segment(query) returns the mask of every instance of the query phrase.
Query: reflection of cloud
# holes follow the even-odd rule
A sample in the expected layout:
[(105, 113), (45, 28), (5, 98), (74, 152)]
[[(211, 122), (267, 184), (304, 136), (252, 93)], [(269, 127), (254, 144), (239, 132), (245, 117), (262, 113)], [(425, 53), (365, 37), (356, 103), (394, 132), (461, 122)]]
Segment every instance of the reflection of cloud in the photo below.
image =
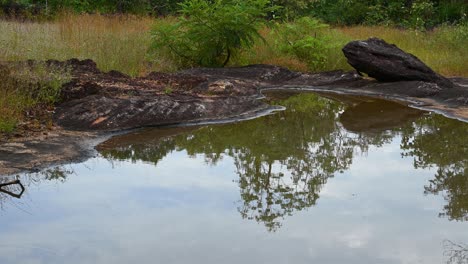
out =
[[(338, 174), (326, 184), (326, 195), (322, 194), (317, 206), (285, 218), (283, 227), (274, 233), (267, 233), (264, 227), (252, 221), (242, 220), (237, 211), (235, 201), (240, 200), (233, 161), (226, 157), (215, 166), (207, 166), (201, 156), (191, 160), (184, 152), (174, 152), (155, 166), (122, 162), (116, 171), (108, 161), (98, 158), (73, 167), (76, 175), (70, 176), (64, 184), (32, 186), (29, 194), (34, 204), (30, 216), (12, 210), (0, 218), (0, 264), (32, 263), (150, 263), (299, 263), (347, 263), (352, 264), (375, 263), (383, 264), (418, 263), (442, 263), (441, 241), (448, 237), (462, 241), (464, 234), (459, 231), (465, 224), (443, 221), (437, 218), (438, 208), (431, 210), (424, 205), (444, 202), (436, 196), (423, 197), (422, 189), (432, 171), (401, 170), (411, 166), (411, 161), (389, 151), (369, 153), (367, 157), (358, 158), (345, 174)], [(394, 164), (379, 173), (369, 172), (364, 168), (374, 165), (377, 159), (389, 160)], [(93, 163), (92, 170), (85, 168)], [(384, 149), (395, 145), (384, 145)]]
[(372, 234), (371, 230), (368, 229), (370, 228), (362, 228), (354, 230), (347, 231), (349, 232), (343, 234), (339, 234), (340, 238), (340, 240), (346, 244), (349, 248), (363, 248), (367, 246)]
[[(169, 158), (165, 158), (161, 160), (156, 169), (154, 165), (139, 161), (132, 164), (121, 162), (122, 166), (117, 170), (109, 171), (107, 167), (103, 170), (93, 170), (95, 174), (108, 175), (108, 185), (115, 181), (115, 176), (128, 177), (128, 184), (132, 186), (146, 186), (182, 189), (189, 189), (194, 187), (208, 189), (231, 189), (236, 188), (228, 181), (226, 181), (226, 177), (233, 179), (235, 168), (233, 165), (232, 158), (228, 157), (224, 157), (225, 161), (218, 166), (209, 167), (205, 165), (202, 154), (195, 157), (188, 157), (187, 151), (174, 151)], [(135, 177), (140, 177), (137, 181), (132, 180)], [(102, 158), (101, 162), (108, 162)]]
[[(413, 158), (401, 158), (399, 150), (398, 152), (399, 139), (395, 139), (391, 143), (383, 145), (382, 149), (387, 151), (379, 151), (371, 152), (365, 157), (355, 157), (351, 166), (350, 170), (341, 175), (339, 174), (332, 180), (340, 184), (329, 184), (325, 185), (321, 192), (321, 198), (332, 198), (346, 200), (354, 199), (363, 202), (376, 194), (388, 200), (398, 200), (415, 199), (423, 204), (427, 205), (429, 201), (434, 201), (422, 195), (425, 182), (432, 177), (433, 170), (413, 170)], [(414, 190), (417, 190), (418, 197), (414, 198)], [(398, 195), (391, 190), (399, 190)], [(433, 204), (427, 208), (434, 208)], [(439, 207), (441, 203), (437, 203)]]

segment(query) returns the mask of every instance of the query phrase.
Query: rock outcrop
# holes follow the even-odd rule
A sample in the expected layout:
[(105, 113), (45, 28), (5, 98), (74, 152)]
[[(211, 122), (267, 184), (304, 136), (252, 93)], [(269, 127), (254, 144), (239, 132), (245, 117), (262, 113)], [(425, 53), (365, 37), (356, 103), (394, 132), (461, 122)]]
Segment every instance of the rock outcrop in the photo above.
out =
[(347, 58), (350, 65), (360, 72), (365, 73), (379, 81), (384, 82), (409, 81), (422, 81), (431, 83), (435, 83), (444, 88), (449, 88), (453, 87), (453, 83), (449, 80), (438, 74), (431, 69), (415, 56), (405, 52), (394, 45), (386, 43), (383, 39), (371, 38), (364, 41), (353, 41), (347, 44), (343, 49), (344, 54)]
[(232, 68), (196, 68), (174, 73), (153, 72), (144, 77), (132, 78), (116, 71), (112, 71), (107, 73), (101, 72), (93, 61), (73, 59), (65, 62), (49, 61), (48, 63), (70, 68), (72, 77), (71, 82), (67, 83), (62, 90), (62, 101), (56, 108), (54, 118), (57, 124), (67, 129), (80, 130), (115, 131), (147, 126), (156, 126), (241, 118), (252, 116), (258, 113), (276, 109), (259, 100), (261, 89), (281, 85), (297, 85), (302, 82), (311, 85), (327, 85), (361, 79), (357, 74), (338, 71), (315, 75), (307, 75), (291, 71), (285, 68), (269, 65), (255, 65)]
[[(272, 110), (271, 106), (259, 100), (263, 89), (305, 89), (317, 91), (374, 96), (389, 95), (395, 99), (402, 98), (429, 98), (456, 106), (468, 104), (468, 90), (460, 85), (450, 89), (444, 89), (452, 82), (426, 69), (426, 75), (415, 73), (416, 69), (408, 69), (414, 73), (404, 73), (404, 67), (425, 69), (422, 63), (418, 67), (418, 60), (410, 55), (405, 55), (414, 60), (412, 65), (394, 58), (403, 58), (402, 52), (393, 51), (392, 55), (382, 55), (381, 64), (374, 64), (377, 76), (387, 68), (390, 73), (397, 70), (399, 64), (402, 77), (389, 78), (392, 74), (385, 75), (379, 79), (398, 81), (383, 83), (361, 78), (356, 72), (337, 71), (318, 73), (298, 73), (281, 67), (269, 65), (255, 65), (231, 68), (196, 68), (174, 73), (151, 73), (146, 76), (134, 78), (115, 71), (105, 73), (100, 71), (92, 60), (81, 61), (74, 59), (65, 62), (49, 61), (48, 63), (69, 68), (73, 79), (62, 88), (62, 101), (56, 108), (54, 118), (55, 122), (66, 129), (76, 130), (113, 131), (149, 126), (156, 126), (233, 119), (252, 116), (260, 112)], [(350, 48), (365, 58), (371, 58), (380, 51), (374, 50), (364, 54), (362, 49)], [(418, 76), (427, 76), (419, 78), (424, 80), (401, 81), (404, 79), (418, 79)], [(374, 39), (369, 42), (385, 45)], [(399, 49), (393, 46), (387, 50)], [(354, 45), (350, 43), (345, 50)], [(358, 43), (359, 47), (367, 44)]]

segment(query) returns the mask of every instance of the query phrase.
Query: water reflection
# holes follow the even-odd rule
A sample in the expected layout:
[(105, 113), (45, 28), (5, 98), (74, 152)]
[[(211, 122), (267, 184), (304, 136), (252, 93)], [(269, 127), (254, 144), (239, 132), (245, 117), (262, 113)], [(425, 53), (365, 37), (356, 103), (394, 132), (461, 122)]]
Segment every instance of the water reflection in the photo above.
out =
[[(339, 102), (308, 94), (295, 96), (277, 95), (271, 102), (288, 106), (287, 111), (255, 120), (228, 125), (182, 128), (150, 129), (116, 137), (98, 147), (102, 155), (82, 163), (7, 179), (3, 182), (20, 180), (26, 189), (20, 200), (0, 191), (0, 206), (7, 204), (0, 213), (0, 234), (4, 243), (0, 248), (0, 263), (127, 263), (131, 261), (150, 263), (156, 259), (161, 263), (242, 263), (246, 262), (299, 263), (466, 263), (466, 224), (446, 219), (466, 220), (465, 185), (466, 124), (380, 101), (352, 97), (336, 98)], [(434, 196), (429, 189), (438, 187), (441, 197)], [(442, 219), (437, 217), (440, 210), (444, 210)], [(239, 215), (254, 221), (244, 221)], [(425, 184), (427, 196), (422, 195)]]
[[(315, 94), (273, 94), (270, 103), (286, 106), (286, 111), (258, 119), (234, 124), (202, 127), (180, 127), (160, 129), (149, 129), (113, 138), (97, 147), (102, 156), (110, 160), (141, 161), (156, 165), (171, 152), (185, 150), (190, 156), (203, 155), (206, 164), (215, 165), (225, 157), (233, 158), (241, 200), (237, 202), (238, 211), (243, 218), (258, 221), (274, 232), (280, 225), (284, 217), (313, 206), (317, 203), (322, 189), (333, 176), (348, 169), (357, 155), (366, 155), (370, 146), (379, 147), (397, 137), (401, 138), (402, 157), (414, 157), (414, 168), (419, 169), (437, 167), (437, 173), (423, 189), (426, 194), (442, 194), (447, 202), (440, 215), (451, 220), (467, 221), (468, 217), (468, 124), (409, 108), (396, 103), (353, 97), (339, 97), (333, 96), (331, 100)], [(30, 181), (46, 181), (65, 182), (72, 171), (61, 168), (53, 168), (26, 178)], [(8, 200), (5, 196), (20, 198), (24, 191), (17, 183), (0, 188), (0, 204)]]
[(358, 98), (354, 98), (354, 102), (351, 100), (352, 105), (346, 109), (346, 111), (340, 115), (340, 121), (347, 130), (358, 133), (362, 132), (367, 133), (373, 133), (371, 132), (381, 133), (387, 130), (397, 130), (403, 126), (422, 117), (425, 113), (425, 112), (394, 102), (383, 102), (380, 100), (366, 100)]
[(437, 172), (433, 179), (424, 188), (426, 194), (437, 194), (442, 193), (447, 202), (443, 212), (439, 215), (448, 217), (451, 220), (457, 220), (464, 221), (468, 220), (468, 124), (449, 119), (436, 115), (431, 116), (419, 119), (411, 126), (406, 127), (403, 131), (401, 147), (404, 151), (403, 156), (414, 156), (414, 168), (424, 168), (437, 167)]
[(64, 167), (53, 167), (36, 173), (21, 175), (5, 177), (0, 177), (0, 208), (3, 209), (5, 205), (12, 202), (12, 199), (22, 199), (27, 192), (27, 190), (30, 186), (34, 184), (39, 184), (50, 181), (55, 182), (64, 183), (69, 175), (73, 173), (73, 171)]
[[(426, 192), (456, 188), (467, 190), (466, 185), (460, 185), (460, 181), (466, 184), (466, 144), (466, 139), (448, 140), (455, 135), (466, 135), (466, 124), (406, 107), (396, 103), (352, 97), (341, 97), (330, 100), (311, 94), (292, 95), (288, 94), (276, 94), (270, 103), (286, 106), (287, 110), (271, 116), (236, 124), (193, 128), (179, 128), (150, 130), (115, 138), (98, 147), (103, 156), (110, 159), (139, 160), (156, 164), (169, 153), (174, 150), (185, 150), (191, 155), (203, 154), (207, 163), (214, 165), (226, 155), (234, 159), (242, 199), (239, 203), (238, 210), (242, 217), (264, 223), (269, 230), (274, 230), (280, 226), (282, 217), (310, 207), (316, 204), (321, 190), (328, 180), (338, 173), (347, 170), (351, 164), (355, 155), (366, 154), (370, 146), (380, 146), (391, 141), (396, 135), (402, 135), (402, 143), (403, 155), (416, 157), (415, 168), (424, 168), (431, 165), (437, 165), (445, 180), (450, 178), (452, 184), (439, 180), (440, 174), (426, 188)], [(467, 214), (467, 197), (456, 192), (456, 197), (449, 192), (446, 214), (455, 219), (453, 209), (465, 218)], [(428, 161), (424, 152), (445, 153), (449, 148), (456, 153), (453, 157), (445, 155), (447, 165)], [(445, 149), (439, 149), (426, 139), (433, 136), (439, 138), (448, 137), (439, 145)], [(454, 183), (454, 170), (460, 178)], [(432, 135), (438, 132), (445, 135)], [(461, 174), (458, 170), (465, 170)]]
[[(24, 186), (21, 182), (21, 181), (17, 179), (15, 180), (11, 180), (7, 178), (0, 178), (0, 193), (15, 198), (20, 199), (23, 194), (25, 190)], [(3, 200), (4, 200), (4, 196), (3, 199), (2, 199), (2, 195), (0, 195), (0, 200)]]
[(447, 264), (464, 264), (468, 263), (468, 244), (460, 243), (456, 243), (449, 240), (445, 240), (443, 244), (444, 248), (444, 255), (447, 259)]

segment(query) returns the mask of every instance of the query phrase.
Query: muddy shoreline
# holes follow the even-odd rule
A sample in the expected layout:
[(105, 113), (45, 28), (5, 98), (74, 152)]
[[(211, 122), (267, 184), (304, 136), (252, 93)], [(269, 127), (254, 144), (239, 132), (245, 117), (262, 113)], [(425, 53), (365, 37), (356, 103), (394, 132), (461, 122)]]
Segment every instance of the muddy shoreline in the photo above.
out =
[(253, 65), (244, 67), (216, 69), (199, 68), (173, 73), (151, 73), (146, 77), (133, 78), (114, 71), (106, 73), (99, 71), (93, 61), (70, 60), (65, 62), (53, 61), (46, 62), (57, 66), (70, 67), (73, 79), (63, 87), (62, 103), (57, 106), (54, 116), (55, 129), (47, 132), (0, 142), (0, 175), (10, 175), (22, 172), (32, 172), (55, 165), (78, 162), (85, 160), (96, 155), (95, 146), (117, 134), (124, 134), (142, 127), (177, 125), (194, 125), (231, 122), (254, 118), (281, 109), (270, 106), (261, 100), (266, 92), (275, 91), (316, 92), (332, 94), (357, 95), (400, 102), (415, 108), (439, 113), (468, 123), (468, 78), (450, 78), (456, 87), (450, 89), (440, 88), (437, 84), (418, 81), (411, 81), (384, 83), (362, 77), (356, 72), (337, 71), (320, 73), (304, 73), (294, 72), (284, 68), (270, 65)]

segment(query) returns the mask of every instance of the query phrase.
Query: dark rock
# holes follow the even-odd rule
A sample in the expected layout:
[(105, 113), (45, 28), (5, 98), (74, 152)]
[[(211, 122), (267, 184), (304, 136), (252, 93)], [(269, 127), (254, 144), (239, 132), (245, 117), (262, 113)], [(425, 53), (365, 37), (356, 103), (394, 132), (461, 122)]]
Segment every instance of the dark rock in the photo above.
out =
[(454, 86), (451, 81), (436, 73), (416, 57), (414, 55), (407, 53), (400, 49), (395, 45), (388, 44), (384, 40), (376, 38), (371, 38), (364, 41), (353, 41), (347, 44), (343, 49), (344, 54), (347, 58), (350, 65), (360, 72), (365, 73), (381, 82), (412, 81), (421, 81), (435, 83), (445, 88), (450, 88)]

